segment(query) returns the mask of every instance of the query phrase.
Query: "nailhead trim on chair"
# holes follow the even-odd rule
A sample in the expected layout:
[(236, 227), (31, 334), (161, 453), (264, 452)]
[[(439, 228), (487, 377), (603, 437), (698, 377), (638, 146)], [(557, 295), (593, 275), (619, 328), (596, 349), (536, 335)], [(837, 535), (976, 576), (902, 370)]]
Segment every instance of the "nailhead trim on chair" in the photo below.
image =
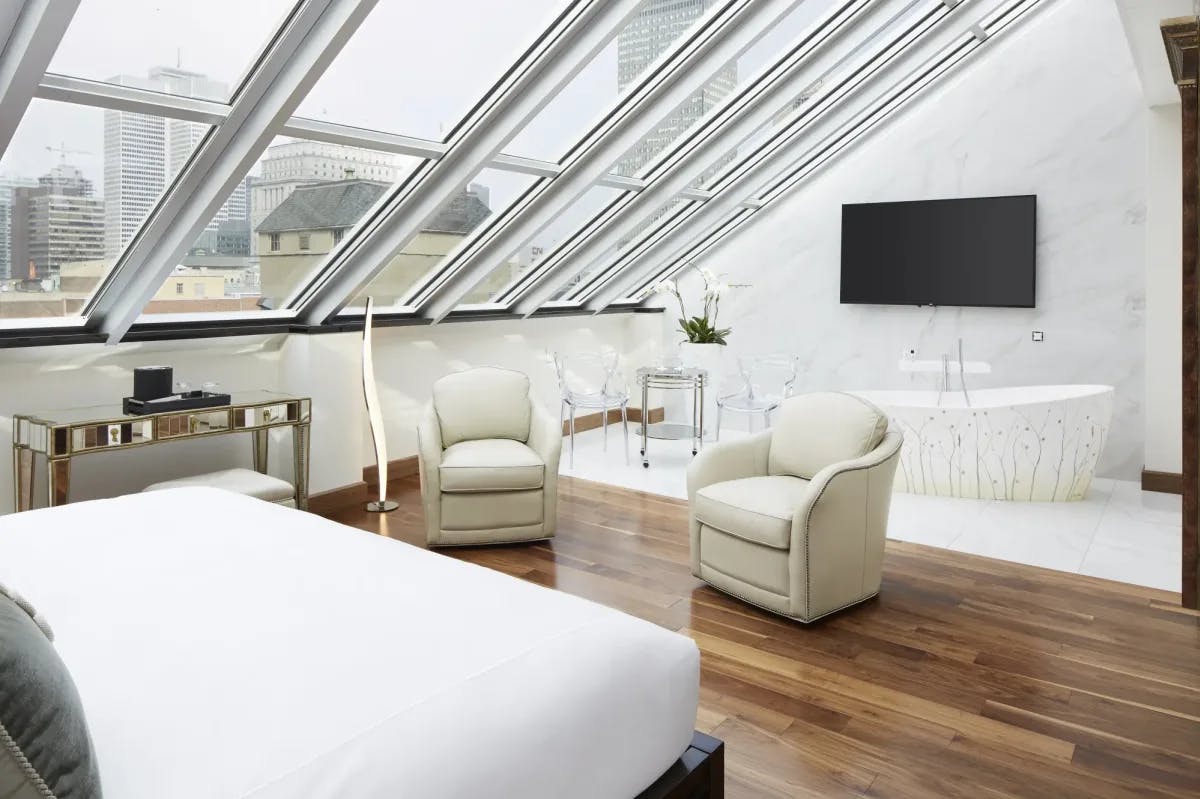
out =
[[(805, 578), (805, 607), (806, 611), (810, 608), (811, 596), (810, 576), (809, 525), (812, 512), (833, 480), (842, 475), (858, 471), (866, 470), (882, 464), (892, 457), (898, 457), (903, 441), (902, 433), (900, 439), (900, 446), (896, 447), (895, 451), (880, 460), (838, 472), (823, 485), (815, 500), (810, 504), (806, 512), (804, 522)], [(820, 618), (831, 613), (862, 601), (878, 593), (869, 595), (862, 600), (857, 600), (814, 618)]]
[(2, 723), (0, 723), (0, 741), (17, 762), (19, 766), (44, 799), (55, 799), (55, 795)]

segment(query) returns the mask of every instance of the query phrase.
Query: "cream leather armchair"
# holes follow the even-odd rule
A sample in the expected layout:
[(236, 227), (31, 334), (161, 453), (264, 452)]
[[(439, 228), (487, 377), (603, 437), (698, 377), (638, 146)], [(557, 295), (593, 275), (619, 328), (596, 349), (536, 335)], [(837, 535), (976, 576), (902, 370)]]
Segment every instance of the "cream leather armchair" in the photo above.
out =
[(711, 586), (770, 611), (807, 623), (872, 597), (879, 592), (889, 508), (903, 435), (889, 430), (886, 414), (866, 401), (841, 392), (797, 395), (781, 403), (773, 430), (704, 448), (688, 468), (688, 485), (692, 572)]
[(526, 374), (484, 366), (445, 376), (434, 384), (433, 397), (418, 428), (418, 460), (428, 544), (432, 546), (507, 543), (544, 539), (553, 536), (556, 528), (556, 487), (562, 443), (561, 424), (530, 397), (530, 383)]

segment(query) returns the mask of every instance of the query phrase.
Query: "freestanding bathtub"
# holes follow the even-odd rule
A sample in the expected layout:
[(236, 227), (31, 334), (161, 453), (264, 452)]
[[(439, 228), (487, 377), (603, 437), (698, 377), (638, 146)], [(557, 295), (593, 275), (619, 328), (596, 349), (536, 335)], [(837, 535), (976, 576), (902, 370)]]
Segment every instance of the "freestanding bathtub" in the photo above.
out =
[(1113, 387), (1097, 385), (1065, 385), (971, 390), (969, 405), (962, 392), (947, 391), (939, 397), (936, 391), (916, 390), (852, 392), (884, 409), (905, 436), (895, 490), (929, 495), (1027, 501), (1073, 501), (1085, 498), (1107, 437), (1113, 410)]

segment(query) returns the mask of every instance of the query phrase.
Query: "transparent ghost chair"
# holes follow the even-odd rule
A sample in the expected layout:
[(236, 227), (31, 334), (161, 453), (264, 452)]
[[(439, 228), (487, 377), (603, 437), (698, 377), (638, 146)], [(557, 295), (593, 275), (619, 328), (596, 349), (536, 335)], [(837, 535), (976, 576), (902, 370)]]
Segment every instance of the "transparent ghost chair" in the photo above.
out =
[(570, 354), (554, 353), (554, 360), (561, 394), (560, 421), (565, 417), (569, 420), (570, 449), (569, 462), (573, 467), (575, 424), (577, 411), (599, 411), (604, 432), (604, 447), (607, 451), (607, 433), (609, 410), (619, 410), (624, 432), (625, 456), (628, 464), (628, 413), (627, 408), (630, 396), (620, 368), (619, 356), (615, 353), (586, 352)]
[(790, 395), (797, 377), (798, 367), (798, 357), (789, 355), (758, 355), (739, 357), (738, 362), (738, 374), (733, 391), (717, 396), (717, 424), (716, 437), (718, 441), (724, 412), (729, 411), (748, 414), (748, 428), (753, 432), (753, 420), (761, 414), (767, 427), (771, 426), (771, 413)]

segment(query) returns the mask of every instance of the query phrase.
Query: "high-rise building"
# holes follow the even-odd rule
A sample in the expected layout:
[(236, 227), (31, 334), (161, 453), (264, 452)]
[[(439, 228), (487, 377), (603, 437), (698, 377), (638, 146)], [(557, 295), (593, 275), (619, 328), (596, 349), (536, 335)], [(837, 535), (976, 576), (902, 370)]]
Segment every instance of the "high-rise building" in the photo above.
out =
[(400, 171), (398, 157), (392, 154), (343, 145), (300, 140), (269, 146), (266, 157), (261, 161), (261, 175), (252, 181), (250, 191), (250, 227), (254, 230), (299, 187), (340, 180), (363, 180), (391, 184), (398, 179)]
[[(208, 131), (208, 126), (201, 123), (117, 110), (106, 110), (104, 125), (105, 253), (114, 258), (136, 233), (170, 182), (178, 173)], [(120, 75), (109, 80), (114, 83), (181, 96), (196, 97), (226, 96), (225, 85), (202, 74), (173, 67), (154, 67), (146, 76)], [(221, 223), (230, 219), (245, 219), (249, 209), (244, 182), (234, 192), (210, 222), (206, 231), (215, 232)]]
[[(635, 80), (674, 42), (698, 21), (716, 0), (649, 0), (619, 34), (617, 74), (619, 92)], [(648, 134), (618, 162), (617, 173), (624, 175), (635, 175), (669, 144), (734, 90), (737, 84), (737, 64), (733, 63), (722, 69), (665, 121)]]
[(63, 264), (100, 258), (104, 253), (104, 202), (93, 196), (93, 185), (78, 168), (64, 163), (38, 179), (36, 186), (21, 186), (12, 189), (13, 200), (11, 209), (10, 262), (13, 277), (42, 280), (56, 276)]
[(12, 268), (11, 237), (13, 190), (17, 188), (37, 186), (37, 180), (15, 177), (0, 177), (0, 280), (24, 276), (20, 274), (14, 276)]

